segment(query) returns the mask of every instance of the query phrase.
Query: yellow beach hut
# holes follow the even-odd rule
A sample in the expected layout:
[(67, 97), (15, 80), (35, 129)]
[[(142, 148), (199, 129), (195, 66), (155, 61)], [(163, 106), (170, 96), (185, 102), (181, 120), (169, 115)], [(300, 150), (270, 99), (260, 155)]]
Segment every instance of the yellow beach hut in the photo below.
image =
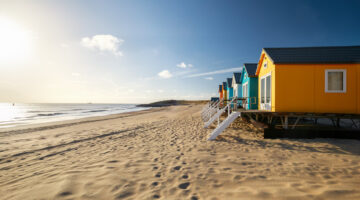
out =
[(264, 48), (261, 53), (256, 72), (258, 77), (259, 97), (259, 103), (258, 108), (261, 110), (266, 110), (274, 112), (299, 112), (322, 113), (337, 113), (360, 114), (360, 46), (336, 46), (332, 47), (307, 47), (285, 48)]
[(226, 106), (228, 98), (227, 97), (227, 83), (225, 82), (223, 82), (222, 87), (223, 85), (223, 89), (222, 92), (223, 90), (223, 95), (224, 103)]

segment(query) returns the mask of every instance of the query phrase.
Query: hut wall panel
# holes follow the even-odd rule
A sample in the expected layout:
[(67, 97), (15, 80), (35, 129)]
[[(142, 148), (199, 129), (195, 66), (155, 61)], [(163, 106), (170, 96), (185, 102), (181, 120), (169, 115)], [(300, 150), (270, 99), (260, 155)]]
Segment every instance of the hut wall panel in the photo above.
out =
[(281, 65), (277, 64), (276, 67), (276, 99), (276, 112), (289, 112), (287, 111), (295, 112), (314, 111), (315, 107), (315, 101), (314, 97), (315, 91), (315, 82), (314, 67), (310, 65)]
[[(256, 77), (251, 77), (249, 83), (249, 96), (251, 97), (255, 97), (256, 99), (256, 103), (259, 103), (257, 102), (258, 100), (258, 78)], [(251, 104), (250, 106), (249, 104), (249, 109), (258, 109), (258, 105), (256, 104)]]
[(357, 67), (357, 103), (358, 101), (357, 108), (357, 113), (360, 114), (360, 63)]
[[(358, 108), (359, 106), (359, 72), (359, 64), (300, 64), (282, 65), (278, 64), (276, 67), (276, 112), (306, 112), (329, 113), (360, 113)], [(347, 70), (346, 93), (325, 93), (325, 69), (346, 69)]]
[(233, 96), (233, 88), (231, 87), (232, 88), (228, 88), (228, 99), (231, 100)]
[[(315, 112), (319, 112), (322, 113), (326, 112), (335, 113), (357, 113), (357, 81), (356, 68), (355, 64), (328, 64), (326, 65), (314, 65), (315, 69), (315, 75), (316, 79), (315, 86)], [(327, 69), (347, 69), (346, 75), (347, 73), (346, 92), (344, 93), (325, 93), (325, 70)]]

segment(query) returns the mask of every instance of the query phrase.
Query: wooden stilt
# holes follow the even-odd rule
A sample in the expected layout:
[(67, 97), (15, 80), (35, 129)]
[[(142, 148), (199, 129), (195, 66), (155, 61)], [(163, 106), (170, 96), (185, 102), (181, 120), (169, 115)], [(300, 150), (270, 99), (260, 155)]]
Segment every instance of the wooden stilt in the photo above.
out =
[(352, 127), (354, 126), (355, 128), (359, 128), (358, 127), (354, 120), (352, 118), (351, 120), (353, 124)]
[(295, 128), (298, 123), (300, 119), (300, 117), (298, 117), (295, 122), (293, 126), (292, 125), (292, 129), (296, 129)]
[(288, 116), (284, 116), (284, 129), (288, 129)]
[(282, 117), (280, 117), (281, 123), (284, 128), (284, 121)]

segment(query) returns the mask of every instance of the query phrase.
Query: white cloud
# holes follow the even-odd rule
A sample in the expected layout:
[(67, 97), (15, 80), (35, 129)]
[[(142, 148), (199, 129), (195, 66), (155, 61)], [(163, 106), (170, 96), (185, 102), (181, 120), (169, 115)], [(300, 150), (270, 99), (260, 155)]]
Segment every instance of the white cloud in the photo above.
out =
[(181, 63), (176, 65), (177, 67), (185, 69), (186, 68), (190, 68), (194, 66), (191, 64), (186, 64), (185, 62), (181, 62)]
[(165, 91), (161, 89), (158, 89), (157, 92), (159, 93), (163, 93)]
[(213, 80), (213, 77), (206, 77), (203, 79), (209, 80)]
[(238, 68), (234, 68), (219, 70), (208, 72), (203, 73), (191, 74), (185, 77), (191, 78), (196, 77), (206, 76), (218, 74), (222, 74), (226, 73), (233, 72), (241, 71), (242, 69), (242, 67), (236, 67)]
[(71, 75), (77, 77), (81, 76), (80, 73), (73, 72), (72, 74), (71, 72)]
[(86, 37), (82, 38), (81, 42), (83, 46), (91, 49), (96, 50), (103, 52), (109, 52), (115, 55), (116, 56), (123, 56), (123, 53), (118, 49), (120, 45), (125, 41), (123, 40), (111, 35), (96, 35), (92, 37)]
[(63, 48), (67, 48), (71, 45), (64, 43), (63, 43), (59, 45)]
[(160, 77), (166, 79), (171, 78), (173, 76), (168, 70), (164, 70), (158, 73), (159, 78)]

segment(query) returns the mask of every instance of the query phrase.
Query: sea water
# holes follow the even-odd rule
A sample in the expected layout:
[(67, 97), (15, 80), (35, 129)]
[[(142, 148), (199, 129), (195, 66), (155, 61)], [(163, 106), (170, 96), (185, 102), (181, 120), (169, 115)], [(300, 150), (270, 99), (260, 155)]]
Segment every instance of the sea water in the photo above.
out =
[(149, 108), (138, 107), (134, 104), (54, 104), (46, 103), (48, 104), (40, 103), (33, 104), (23, 103), (0, 103), (0, 128), (5, 128), (23, 125), (33, 124), (38, 123), (59, 121), (64, 120), (84, 118), (84, 117), (101, 116), (120, 113), (137, 111), (147, 109)]

